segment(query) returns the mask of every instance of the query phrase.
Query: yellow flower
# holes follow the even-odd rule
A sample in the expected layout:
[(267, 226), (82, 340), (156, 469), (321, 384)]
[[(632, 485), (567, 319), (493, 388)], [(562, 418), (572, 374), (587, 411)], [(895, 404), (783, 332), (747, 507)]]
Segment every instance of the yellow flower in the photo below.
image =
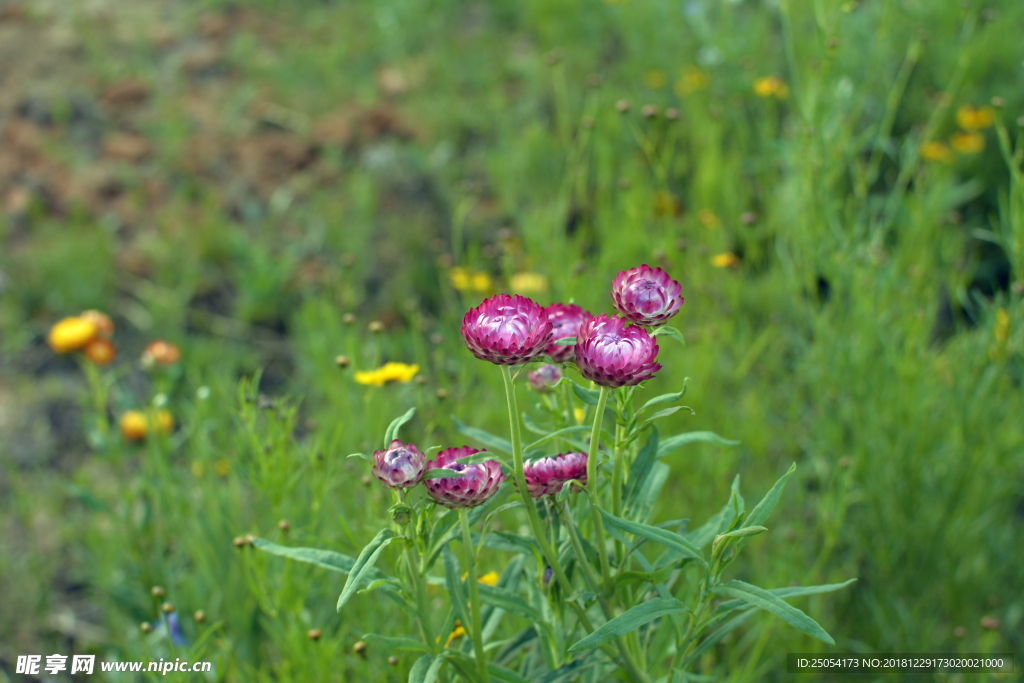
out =
[[(492, 571), (478, 577), (478, 582), (492, 587), (496, 585), (500, 577), (496, 571)], [(465, 573), (462, 576), (463, 581), (466, 577)]]
[(676, 216), (682, 211), (682, 205), (678, 198), (672, 193), (666, 190), (657, 190), (654, 196), (654, 212), (656, 216)]
[(143, 412), (136, 410), (129, 410), (121, 416), (119, 424), (120, 430), (122, 437), (129, 441), (140, 441), (144, 439), (148, 432), (148, 420), (146, 416)]
[(582, 424), (585, 417), (585, 410), (577, 407), (573, 409), (574, 411), (574, 416), (576, 420), (577, 424)]
[[(447, 639), (444, 647), (448, 648), (452, 641), (462, 636), (466, 635), (466, 631), (461, 624), (460, 620), (456, 620), (454, 629), (453, 630)], [(437, 641), (440, 642), (440, 636), (437, 636)]]
[(957, 123), (963, 130), (970, 131), (988, 128), (994, 124), (994, 110), (989, 106), (975, 107), (968, 105), (963, 105), (958, 110), (956, 116)]
[(216, 472), (219, 476), (224, 477), (230, 472), (231, 466), (231, 461), (222, 458), (215, 463), (214, 467)]
[(995, 338), (1000, 344), (1005, 343), (1008, 337), (1009, 327), (1009, 317), (1005, 308), (999, 308), (996, 314), (996, 324), (994, 330), (994, 334)]
[(935, 161), (947, 164), (952, 163), (953, 157), (951, 150), (945, 143), (937, 141), (929, 141), (922, 145), (920, 151), (920, 156), (927, 161)]
[(543, 293), (547, 291), (548, 287), (548, 281), (546, 277), (538, 273), (528, 272), (521, 272), (513, 275), (510, 281), (510, 286), (513, 292), (519, 294), (528, 294)]
[(643, 80), (645, 85), (652, 90), (658, 90), (664, 88), (667, 82), (666, 74), (661, 69), (654, 69), (645, 73)]
[(705, 208), (700, 210), (698, 213), (698, 219), (701, 224), (710, 229), (714, 229), (720, 227), (720, 219), (710, 210)]
[(449, 278), (452, 285), (457, 291), (473, 291), (484, 293), (491, 289), (491, 278), (487, 273), (479, 271), (471, 271), (465, 267), (457, 266), (449, 269)]
[(91, 320), (80, 317), (68, 317), (55, 324), (48, 333), (47, 342), (55, 353), (63, 354), (83, 348), (87, 344), (98, 334), (97, 325)]
[(97, 336), (91, 340), (83, 349), (83, 353), (89, 360), (98, 365), (107, 365), (116, 357), (116, 350), (112, 342), (105, 338)]
[(736, 267), (738, 266), (740, 262), (737, 256), (731, 252), (724, 252), (713, 257), (711, 260), (712, 265), (719, 268)]
[(709, 78), (706, 72), (695, 66), (686, 66), (681, 69), (681, 75), (678, 81), (674, 84), (674, 89), (677, 95), (684, 97), (694, 92), (706, 89), (709, 84)]
[(354, 376), (355, 381), (363, 385), (382, 386), (388, 382), (395, 381), (403, 383), (409, 382), (418, 372), (420, 366), (393, 362), (389, 362), (376, 370), (356, 372)]
[(950, 139), (950, 145), (958, 152), (962, 154), (973, 154), (983, 151), (985, 147), (985, 139), (983, 135), (979, 133), (970, 133), (956, 132)]
[(766, 98), (774, 96), (780, 99), (786, 99), (788, 96), (788, 87), (782, 80), (775, 76), (769, 76), (756, 79), (753, 84), (754, 91), (759, 97)]
[(171, 413), (165, 409), (161, 409), (156, 412), (155, 419), (156, 431), (160, 433), (170, 433), (174, 428), (174, 419)]

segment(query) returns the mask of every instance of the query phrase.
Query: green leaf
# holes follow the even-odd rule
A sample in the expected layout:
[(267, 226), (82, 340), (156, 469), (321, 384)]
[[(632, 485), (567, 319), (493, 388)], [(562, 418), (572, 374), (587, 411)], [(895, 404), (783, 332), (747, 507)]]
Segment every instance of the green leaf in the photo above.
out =
[(432, 656), (428, 654), (419, 658), (414, 664), (410, 671), (408, 683), (435, 683), (440, 669), (445, 660), (444, 656)]
[(795, 463), (793, 463), (786, 473), (780, 478), (753, 510), (749, 514), (745, 521), (744, 526), (748, 527), (753, 526), (760, 525), (767, 519), (779, 500), (786, 482), (796, 469)]
[(658, 419), (671, 415), (680, 410), (684, 406), (672, 406), (674, 407), (667, 408), (657, 412), (645, 420), (636, 431), (641, 433), (649, 424)]
[(357, 594), (360, 594), (372, 592), (387, 585), (388, 583), (388, 579), (382, 578), (373, 581), (365, 588), (357, 591)]
[[(483, 539), (483, 546), (494, 550), (498, 550), (508, 552), (529, 554), (539, 552), (539, 548), (533, 539), (520, 536), (506, 532), (498, 531), (486, 533)], [(474, 545), (478, 544), (480, 539), (479, 534), (474, 533), (472, 536), (472, 541)]]
[(616, 589), (621, 586), (627, 585), (631, 583), (640, 583), (649, 582), (656, 585), (662, 583), (668, 579), (674, 569), (673, 565), (666, 565), (652, 572), (644, 572), (632, 570), (622, 572), (615, 580), (615, 585)]
[(358, 457), (363, 459), (367, 461), (371, 461), (372, 463), (372, 458), (366, 454), (360, 452), (358, 453), (353, 453), (347, 456), (347, 458)]
[(662, 336), (668, 336), (675, 340), (685, 347), (686, 344), (682, 334), (678, 329), (670, 326), (663, 326), (656, 329), (651, 335), (655, 337)]
[(417, 408), (412, 407), (405, 413), (392, 421), (386, 431), (384, 445), (385, 450), (389, 447), (392, 440), (397, 438), (400, 427), (412, 419)]
[(440, 468), (433, 468), (426, 470), (423, 476), (423, 480), (426, 480), (440, 478), (453, 478), (463, 476), (462, 473), (451, 470)]
[(570, 426), (548, 434), (540, 439), (526, 446), (524, 450), (528, 450), (533, 449), (548, 441), (559, 437), (566, 434), (584, 432), (589, 432), (592, 430), (592, 426), (584, 425), (578, 425), (574, 426)]
[(472, 624), (469, 615), (466, 596), (463, 590), (463, 582), (461, 578), (461, 573), (458, 561), (447, 546), (441, 551), (445, 570), (445, 581), (449, 596), (457, 615), (463, 626), (468, 632)]
[(661, 490), (666, 482), (671, 470), (665, 463), (656, 462), (636, 502), (633, 518), (640, 520), (647, 521)]
[(719, 642), (727, 635), (747, 621), (752, 615), (756, 613), (756, 609), (741, 613), (717, 629), (709, 633), (693, 651), (686, 657), (682, 663), (682, 667), (685, 669), (687, 665)]
[(466, 425), (452, 415), (451, 418), (456, 431), (468, 437), (477, 441), (486, 446), (488, 450), (494, 450), (511, 455), (512, 453), (512, 447), (511, 442), (503, 438), (490, 433), (484, 430)]
[(534, 683), (561, 683), (569, 680), (574, 679), (585, 671), (600, 665), (608, 664), (609, 660), (592, 658), (588, 661), (585, 657), (584, 659), (575, 659), (553, 671), (551, 671), (535, 681)]
[(426, 652), (430, 651), (428, 647), (419, 640), (407, 637), (394, 637), (384, 636), (374, 633), (367, 633), (361, 638), (365, 641), (378, 642), (389, 650), (408, 650)]
[(633, 607), (622, 614), (610, 620), (570, 647), (568, 651), (573, 652), (595, 648), (608, 641), (622, 636), (657, 618), (668, 614), (691, 611), (685, 604), (674, 598), (654, 598)]
[(562, 338), (553, 342), (554, 345), (567, 346), (572, 346), (576, 344), (577, 340), (575, 336)]
[(754, 526), (752, 527), (745, 527), (738, 529), (716, 536), (714, 542), (713, 546), (717, 546), (721, 542), (726, 539), (735, 538), (744, 538), (754, 536), (768, 531), (768, 529), (762, 526)]
[(657, 454), (657, 458), (662, 458), (678, 448), (689, 443), (702, 442), (709, 443), (721, 446), (734, 446), (739, 444), (739, 441), (727, 440), (711, 431), (695, 431), (672, 436), (662, 441)]
[[(774, 589), (769, 589), (768, 592), (779, 598), (788, 598), (827, 593), (842, 589), (857, 581), (856, 577), (841, 583), (816, 585), (803, 587), (799, 586), (790, 586)], [(746, 601), (740, 600), (730, 600), (724, 602), (719, 605), (718, 612), (725, 612), (743, 606), (744, 604), (749, 605)]]
[(365, 578), (372, 572), (373, 566), (384, 549), (397, 536), (389, 529), (382, 529), (361, 552), (350, 572), (342, 592), (339, 597), (336, 608), (339, 613), (343, 607), (359, 587)]
[(453, 462), (465, 465), (472, 465), (482, 463), (491, 460), (495, 461), (511, 470), (507, 462), (502, 458), (489, 451), (482, 451), (458, 459)]
[(706, 565), (702, 552), (698, 548), (681, 536), (672, 532), (652, 526), (619, 518), (599, 507), (598, 509), (605, 522), (621, 530), (665, 546), (685, 556), (698, 560), (701, 564)]
[(771, 612), (795, 628), (830, 645), (835, 645), (834, 641), (825, 630), (806, 614), (797, 608), (790, 605), (777, 596), (766, 590), (739, 580), (734, 580), (710, 588), (712, 592), (723, 597), (736, 598)]
[(539, 622), (544, 620), (540, 613), (534, 608), (520, 595), (497, 587), (493, 587), (479, 582), (478, 587), (482, 602), (504, 610), (510, 613), (524, 617), (532, 621)]
[(572, 383), (572, 387), (575, 394), (580, 400), (589, 405), (596, 406), (599, 404), (600, 391), (582, 387), (574, 381), (570, 380)]
[(489, 661), (487, 665), (488, 672), (493, 679), (505, 683), (530, 683), (530, 681), (515, 671), (511, 669)]
[(688, 378), (684, 378), (684, 386), (682, 390), (677, 392), (663, 394), (650, 399), (637, 411), (637, 414), (643, 413), (647, 409), (659, 404), (669, 402), (673, 402), (682, 398), (687, 392)]
[(656, 424), (651, 430), (646, 443), (641, 449), (630, 468), (627, 479), (626, 491), (623, 497), (626, 505), (632, 507), (633, 503), (639, 492), (643, 490), (652, 467), (656, 460), (660, 435)]
[(357, 560), (347, 555), (331, 551), (304, 547), (288, 547), (279, 545), (258, 537), (253, 539), (253, 546), (260, 550), (276, 555), (311, 564), (345, 574), (349, 574), (355, 565)]

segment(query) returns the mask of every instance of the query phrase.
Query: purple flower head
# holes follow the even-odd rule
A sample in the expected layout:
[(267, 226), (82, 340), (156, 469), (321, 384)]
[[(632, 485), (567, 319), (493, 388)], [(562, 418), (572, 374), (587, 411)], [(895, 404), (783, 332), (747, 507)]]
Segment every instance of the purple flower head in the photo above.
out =
[(637, 384), (652, 377), (662, 367), (656, 359), (659, 348), (655, 339), (643, 328), (631, 325), (626, 327), (624, 319), (603, 314), (597, 316), (581, 327), (575, 348), (577, 366), (584, 377), (602, 386), (613, 387)]
[(531, 388), (540, 393), (548, 393), (558, 384), (562, 377), (562, 373), (557, 366), (550, 364), (544, 364), (535, 371), (527, 371), (527, 378)]
[[(576, 336), (580, 325), (594, 316), (575, 304), (567, 304), (555, 303), (544, 308), (547, 318), (552, 324), (552, 342), (563, 338)], [(574, 361), (574, 346), (562, 346), (550, 343), (544, 351), (556, 362)]]
[(395, 438), (390, 444), (386, 451), (375, 451), (373, 455), (373, 463), (372, 474), (387, 487), (397, 489), (412, 487), (419, 483), (425, 471), (425, 457), (414, 444), (405, 445)]
[(613, 282), (611, 293), (615, 309), (631, 321), (638, 324), (650, 326), (660, 326), (677, 313), (684, 300), (681, 294), (681, 286), (661, 269), (644, 264), (618, 273)]
[(461, 333), (469, 350), (479, 359), (502, 365), (514, 365), (524, 363), (543, 352), (549, 342), (552, 326), (540, 305), (525, 297), (515, 295), (499, 294), (484, 301), (477, 307), (468, 311), (463, 320)]
[(532, 498), (539, 498), (545, 495), (555, 495), (561, 490), (564, 483), (571, 480), (576, 480), (585, 485), (587, 481), (586, 467), (588, 458), (587, 454), (579, 452), (570, 452), (553, 457), (545, 457), (528, 461), (524, 465), (524, 476), (528, 490)]
[(444, 449), (438, 453), (436, 460), (426, 462), (428, 469), (445, 469), (460, 473), (459, 477), (429, 479), (423, 482), (430, 496), (439, 503), (449, 508), (472, 507), (482, 504), (496, 493), (500, 484), (506, 477), (497, 461), (489, 460), (479, 464), (467, 465), (455, 463), (459, 459), (482, 451), (466, 446)]

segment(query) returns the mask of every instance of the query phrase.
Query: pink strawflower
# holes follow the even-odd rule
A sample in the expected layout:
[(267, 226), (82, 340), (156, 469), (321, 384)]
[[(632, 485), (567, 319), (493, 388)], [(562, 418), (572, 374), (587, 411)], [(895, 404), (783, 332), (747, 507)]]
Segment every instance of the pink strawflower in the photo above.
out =
[(527, 377), (530, 387), (539, 393), (548, 393), (558, 384), (562, 377), (562, 373), (557, 366), (550, 364), (544, 364), (535, 371), (527, 371)]
[(373, 455), (373, 463), (372, 474), (387, 487), (397, 489), (412, 487), (419, 483), (426, 469), (425, 464), (425, 455), (413, 444), (404, 444), (395, 438), (390, 444), (386, 451), (375, 451)]
[(652, 377), (662, 367), (656, 360), (659, 348), (655, 339), (643, 328), (626, 324), (622, 318), (601, 314), (580, 327), (575, 348), (577, 366), (584, 377), (602, 386), (615, 387), (626, 385), (635, 385)]
[(562, 453), (555, 457), (545, 457), (528, 461), (524, 465), (524, 475), (530, 496), (535, 499), (547, 495), (557, 494), (561, 490), (564, 483), (571, 480), (576, 480), (585, 485), (587, 481), (586, 467), (588, 458), (587, 454), (580, 452)]
[(681, 286), (661, 269), (644, 264), (618, 273), (613, 282), (611, 293), (615, 309), (635, 323), (650, 326), (659, 326), (676, 314), (684, 300), (681, 295)]
[(440, 504), (450, 508), (473, 507), (485, 502), (496, 493), (500, 484), (506, 477), (497, 461), (491, 460), (471, 465), (458, 464), (454, 461), (482, 451), (466, 446), (444, 449), (438, 453), (436, 460), (427, 462), (427, 469), (445, 469), (461, 473), (459, 477), (429, 479), (423, 482), (430, 496)]
[(543, 352), (550, 340), (552, 326), (540, 305), (525, 297), (515, 295), (499, 294), (484, 301), (477, 307), (468, 311), (463, 320), (461, 332), (467, 346), (477, 358), (501, 365), (514, 365), (524, 363)]
[[(552, 324), (551, 342), (564, 338), (576, 336), (579, 326), (594, 316), (575, 304), (567, 304), (555, 303), (544, 308), (547, 318)], [(550, 342), (545, 351), (556, 362), (574, 361), (574, 346), (561, 346)]]

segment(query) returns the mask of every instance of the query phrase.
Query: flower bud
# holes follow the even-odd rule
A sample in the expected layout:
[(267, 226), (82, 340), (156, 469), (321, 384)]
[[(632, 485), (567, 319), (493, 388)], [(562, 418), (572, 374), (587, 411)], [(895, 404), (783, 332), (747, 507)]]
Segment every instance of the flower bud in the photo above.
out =
[(624, 325), (624, 319), (603, 314), (581, 326), (575, 349), (577, 366), (584, 377), (602, 386), (613, 387), (637, 384), (651, 378), (662, 366), (657, 362), (658, 346), (654, 337), (641, 327)]
[(244, 548), (247, 544), (245, 538), (241, 536), (237, 536), (233, 538), (232, 544), (237, 548)]
[(181, 357), (181, 351), (175, 344), (159, 339), (148, 344), (141, 357), (141, 362), (144, 368), (150, 369), (157, 365), (164, 366), (172, 365), (178, 362)]
[(658, 113), (658, 109), (655, 105), (651, 104), (647, 104), (642, 107), (641, 112), (642, 116), (647, 119), (652, 119), (657, 117)]
[(310, 640), (317, 641), (321, 638), (322, 634), (321, 630), (316, 628), (310, 629), (307, 633), (307, 635)]
[(464, 465), (455, 461), (481, 451), (464, 446), (445, 449), (438, 453), (436, 460), (426, 462), (426, 469), (440, 468), (459, 473), (458, 477), (439, 478), (426, 480), (424, 484), (429, 495), (437, 502), (449, 508), (472, 507), (482, 504), (492, 497), (506, 477), (497, 461), (491, 460), (471, 465)]
[(684, 300), (681, 295), (681, 286), (660, 268), (644, 265), (619, 272), (613, 281), (611, 294), (615, 309), (631, 321), (640, 325), (655, 326), (661, 325), (677, 313)]
[(585, 486), (587, 482), (587, 475), (586, 466), (588, 458), (587, 454), (580, 452), (572, 452), (559, 455), (553, 458), (545, 457), (524, 462), (524, 477), (531, 497), (537, 499), (546, 495), (554, 495), (560, 492), (564, 483), (573, 480), (578, 481)]
[(523, 363), (542, 353), (550, 341), (552, 328), (544, 309), (529, 298), (517, 295), (499, 294), (484, 301), (477, 307), (468, 311), (462, 320), (461, 333), (468, 349), (479, 359), (502, 365), (515, 365)]
[(175, 612), (176, 608), (174, 604), (170, 602), (165, 602), (161, 604), (160, 608), (163, 613), (168, 614)]
[(205, 611), (201, 610), (197, 610), (193, 615), (193, 619), (195, 623), (200, 624), (205, 622), (207, 617)]
[(290, 521), (287, 519), (281, 519), (278, 523), (278, 528), (283, 532), (288, 532), (291, 527)]
[(392, 656), (389, 656), (387, 661), (390, 666), (397, 666), (399, 662), (399, 658), (394, 655), (390, 655)]
[(95, 326), (97, 335), (109, 339), (113, 334), (115, 330), (114, 325), (110, 317), (102, 312), (94, 309), (90, 309), (80, 313), (79, 318), (92, 322)]
[(354, 644), (352, 649), (355, 654), (361, 657), (365, 658), (366, 655), (367, 645), (364, 641), (360, 640)]
[(527, 378), (531, 388), (539, 393), (549, 393), (559, 382), (562, 376), (561, 372), (557, 366), (550, 364), (544, 364), (535, 371), (527, 371)]
[(616, 111), (621, 114), (625, 114), (629, 112), (631, 106), (629, 100), (622, 99), (616, 102), (615, 107)]
[(425, 457), (414, 444), (403, 444), (400, 440), (396, 439), (389, 444), (387, 451), (374, 451), (372, 474), (382, 483), (389, 488), (398, 489), (410, 488), (418, 484), (425, 471)]
[(439, 400), (443, 400), (448, 399), (449, 393), (445, 388), (440, 388), (436, 390), (436, 395)]
[(344, 369), (349, 367), (351, 364), (351, 359), (347, 356), (343, 355), (339, 355), (335, 357), (334, 361), (337, 367)]
[(83, 353), (89, 360), (98, 365), (106, 365), (113, 361), (116, 356), (116, 349), (111, 341), (102, 337), (96, 337), (89, 342), (83, 349)]
[(408, 505), (402, 504), (397, 504), (391, 508), (392, 519), (398, 526), (404, 526), (408, 524), (411, 517), (411, 510)]
[(353, 324), (356, 320), (356, 316), (352, 313), (347, 313), (342, 316), (342, 322), (347, 325)]
[(383, 322), (375, 320), (370, 322), (367, 329), (372, 333), (379, 334), (384, 331), (384, 326)]
[(50, 330), (47, 337), (47, 343), (56, 354), (65, 354), (82, 348), (97, 335), (97, 328), (95, 323), (81, 317), (70, 317), (63, 319), (54, 325)]
[(150, 634), (153, 630), (152, 625), (148, 622), (142, 622), (139, 626), (140, 631), (144, 634)]
[(137, 410), (129, 410), (122, 415), (119, 422), (119, 426), (122, 437), (128, 441), (140, 441), (144, 439), (148, 432), (148, 420), (145, 414)]
[(151, 595), (158, 598), (165, 596), (165, 590), (162, 586), (158, 585), (154, 585), (151, 589)]

